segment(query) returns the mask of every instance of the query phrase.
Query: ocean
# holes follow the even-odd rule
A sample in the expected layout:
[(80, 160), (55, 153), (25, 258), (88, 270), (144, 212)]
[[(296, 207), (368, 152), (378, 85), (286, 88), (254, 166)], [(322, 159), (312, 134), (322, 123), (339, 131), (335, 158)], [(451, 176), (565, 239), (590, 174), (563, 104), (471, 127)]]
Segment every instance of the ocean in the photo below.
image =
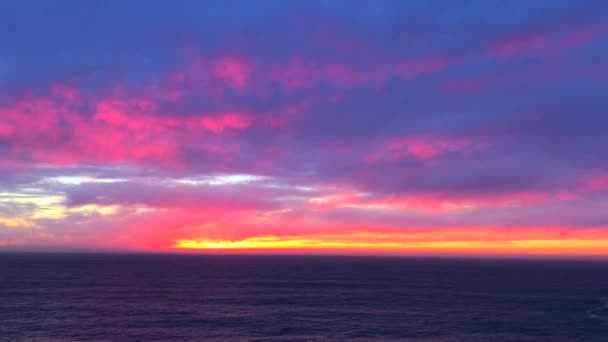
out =
[(595, 261), (466, 259), (350, 256), (208, 255), (166, 254), (49, 254), (0, 253), (0, 341), (347, 341), (556, 341), (608, 342), (608, 262)]

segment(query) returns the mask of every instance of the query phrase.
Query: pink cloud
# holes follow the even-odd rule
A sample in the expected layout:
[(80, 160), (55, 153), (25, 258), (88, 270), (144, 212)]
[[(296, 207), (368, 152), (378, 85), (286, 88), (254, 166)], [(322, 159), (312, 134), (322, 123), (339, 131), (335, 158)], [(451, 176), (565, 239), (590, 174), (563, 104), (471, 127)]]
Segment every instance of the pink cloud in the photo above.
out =
[(561, 201), (576, 201), (581, 199), (581, 197), (579, 194), (572, 192), (559, 192), (556, 194), (556, 198)]
[[(65, 86), (57, 85), (52, 88), (50, 96), (30, 96), (19, 99), (0, 109), (0, 137), (8, 138), (12, 143), (11, 152), (15, 158), (24, 158), (36, 161), (62, 165), (83, 162), (135, 162), (154, 160), (166, 165), (178, 163), (180, 144), (190, 141), (195, 134), (202, 132), (221, 134), (228, 130), (239, 131), (249, 128), (254, 122), (253, 117), (238, 112), (216, 113), (207, 113), (197, 116), (163, 116), (158, 114), (158, 106), (155, 93), (143, 91), (137, 95), (117, 90), (113, 94), (97, 99), (88, 99), (86, 103), (95, 109), (92, 116), (82, 115), (80, 107), (85, 102), (77, 91)], [(195, 142), (197, 146), (212, 153), (226, 153), (229, 149), (212, 147), (215, 143), (203, 137)], [(230, 141), (225, 141), (224, 145), (228, 146)], [(239, 137), (231, 136), (231, 141)]]
[(170, 73), (162, 86), (166, 97), (178, 101), (190, 92), (204, 90), (206, 95), (216, 99), (221, 99), (223, 95), (222, 86), (229, 86), (242, 92), (247, 91), (263, 96), (267, 96), (268, 89), (265, 85), (278, 83), (283, 91), (290, 93), (296, 90), (313, 88), (323, 81), (344, 87), (354, 87), (364, 84), (381, 85), (396, 77), (407, 79), (438, 73), (455, 63), (442, 56), (412, 58), (404, 59), (388, 63), (379, 60), (364, 67), (357, 67), (341, 60), (335, 60), (327, 57), (323, 60), (311, 59), (296, 55), (291, 57), (286, 64), (263, 61), (252, 61), (244, 56), (236, 55), (209, 57), (198, 57), (191, 58)]
[[(246, 116), (236, 113), (229, 113), (210, 117), (205, 117), (199, 120), (199, 125), (215, 133), (220, 133), (226, 129), (230, 129), (229, 128), (242, 130), (250, 126), (251, 122)], [(196, 127), (197, 124), (193, 120), (189, 122), (189, 127)]]
[(608, 175), (602, 175), (604, 176), (599, 176), (589, 179), (585, 181), (586, 186), (592, 190), (597, 191), (608, 189)]
[(387, 147), (372, 152), (368, 155), (367, 160), (377, 160), (386, 158), (393, 159), (399, 159), (412, 158), (420, 160), (432, 160), (444, 153), (461, 151), (472, 145), (472, 142), (468, 139), (425, 138), (413, 137), (402, 138), (394, 139)]
[(545, 47), (549, 36), (545, 33), (534, 33), (532, 34), (527, 34), (519, 36), (513, 36), (492, 43), (488, 48), (488, 54), (494, 57), (512, 57), (524, 52), (526, 54), (541, 50)]
[(58, 84), (56, 84), (51, 87), (51, 93), (53, 96), (60, 97), (64, 98), (71, 102), (75, 102), (78, 98), (78, 93), (77, 89), (74, 88), (69, 86)]
[(226, 57), (220, 58), (213, 63), (213, 72), (216, 77), (226, 82), (233, 87), (240, 90), (244, 89), (247, 85), (251, 68), (244, 58), (232, 56), (230, 57)]
[(488, 56), (496, 58), (531, 57), (537, 56), (544, 57), (553, 57), (561, 55), (565, 52), (584, 47), (592, 41), (601, 37), (608, 32), (607, 28), (601, 27), (595, 27), (593, 28), (582, 28), (573, 30), (565, 34), (555, 33), (529, 33), (517, 36), (507, 37), (496, 41), (490, 44), (486, 51)]

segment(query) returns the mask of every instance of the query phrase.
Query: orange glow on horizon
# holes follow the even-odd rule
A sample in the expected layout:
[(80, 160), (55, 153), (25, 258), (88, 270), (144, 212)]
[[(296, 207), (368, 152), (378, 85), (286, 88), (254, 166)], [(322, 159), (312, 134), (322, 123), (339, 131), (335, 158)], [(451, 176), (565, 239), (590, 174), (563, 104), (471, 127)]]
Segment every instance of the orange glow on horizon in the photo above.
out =
[(374, 239), (371, 234), (358, 234), (296, 236), (268, 236), (256, 237), (238, 240), (178, 239), (170, 248), (176, 250), (223, 251), (229, 250), (253, 252), (337, 252), (360, 253), (385, 253), (408, 254), (420, 253), (439, 254), (445, 253), (452, 254), (487, 254), (498, 255), (502, 254), (559, 255), (608, 256), (608, 238), (594, 239), (587, 239), (583, 237), (559, 238), (545, 238), (516, 240), (492, 240), (448, 241), (444, 240), (434, 241), (408, 240), (405, 234), (387, 234), (392, 236), (383, 236), (379, 239)]

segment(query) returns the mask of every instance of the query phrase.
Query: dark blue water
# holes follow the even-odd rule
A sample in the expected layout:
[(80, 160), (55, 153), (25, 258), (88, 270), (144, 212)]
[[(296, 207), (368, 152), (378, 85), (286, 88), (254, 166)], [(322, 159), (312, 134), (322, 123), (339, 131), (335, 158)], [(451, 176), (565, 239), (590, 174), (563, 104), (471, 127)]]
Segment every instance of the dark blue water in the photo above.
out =
[(388, 340), (411, 341), (608, 341), (608, 310), (604, 297), (608, 296), (608, 263), (583, 261), (465, 260), (368, 257), (154, 255), (17, 254), (0, 254), (0, 341), (335, 341), (348, 340), (371, 341)]

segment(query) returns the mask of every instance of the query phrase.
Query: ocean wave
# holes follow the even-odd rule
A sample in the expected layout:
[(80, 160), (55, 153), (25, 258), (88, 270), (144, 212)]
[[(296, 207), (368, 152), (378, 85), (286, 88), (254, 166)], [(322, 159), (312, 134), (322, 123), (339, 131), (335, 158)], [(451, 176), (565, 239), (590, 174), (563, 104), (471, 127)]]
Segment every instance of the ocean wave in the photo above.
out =
[(608, 297), (603, 297), (599, 299), (602, 303), (602, 305), (587, 310), (587, 315), (589, 318), (596, 319), (608, 319)]

